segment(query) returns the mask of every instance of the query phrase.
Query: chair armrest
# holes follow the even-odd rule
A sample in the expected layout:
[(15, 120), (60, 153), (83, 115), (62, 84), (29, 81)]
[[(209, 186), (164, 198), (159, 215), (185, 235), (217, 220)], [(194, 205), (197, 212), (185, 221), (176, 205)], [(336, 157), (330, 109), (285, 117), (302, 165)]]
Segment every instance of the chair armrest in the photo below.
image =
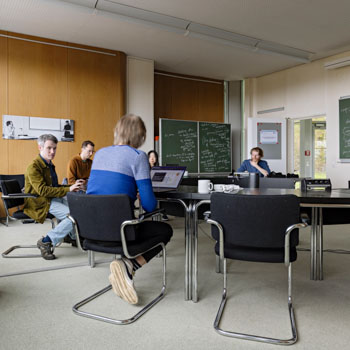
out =
[(146, 212), (142, 214), (141, 215), (138, 220), (140, 221), (138, 222), (141, 222), (148, 218), (153, 217), (160, 214), (160, 213), (164, 213), (165, 210), (163, 209), (157, 209), (151, 212)]
[(298, 223), (288, 227), (285, 233), (285, 265), (288, 266), (290, 262), (290, 233), (295, 229), (308, 227), (307, 223)]
[(203, 214), (204, 219), (206, 222), (209, 218), (210, 220), (211, 212), (212, 211), (205, 211)]
[(2, 198), (7, 199), (12, 199), (29, 198), (36, 198), (37, 196), (33, 194), (23, 193), (14, 193), (6, 195), (2, 194)]

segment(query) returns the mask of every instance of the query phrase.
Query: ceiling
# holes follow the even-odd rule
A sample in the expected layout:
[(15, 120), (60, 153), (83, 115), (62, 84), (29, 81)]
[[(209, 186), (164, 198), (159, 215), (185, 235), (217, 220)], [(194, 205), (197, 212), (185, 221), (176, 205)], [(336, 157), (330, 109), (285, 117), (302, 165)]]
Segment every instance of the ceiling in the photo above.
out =
[[(295, 48), (307, 55), (309, 61), (350, 50), (350, 0), (218, 0), (214, 1), (202, 0), (36, 0), (0, 0), (0, 30), (26, 34), (121, 51), (129, 55), (155, 60), (156, 69), (172, 72), (228, 80), (235, 80), (264, 75), (301, 64), (300, 60), (293, 56), (277, 54), (275, 50), (265, 50), (234, 44), (226, 40), (211, 40), (213, 37), (202, 35), (192, 36), (192, 32), (158, 24), (151, 21), (140, 20), (100, 9), (118, 4), (127, 10), (143, 9), (143, 15), (147, 17), (161, 13), (160, 20), (183, 22), (185, 27), (199, 24), (215, 28), (226, 35), (236, 33), (265, 44), (279, 47), (283, 49)], [(80, 3), (85, 6), (78, 5), (70, 2)]]

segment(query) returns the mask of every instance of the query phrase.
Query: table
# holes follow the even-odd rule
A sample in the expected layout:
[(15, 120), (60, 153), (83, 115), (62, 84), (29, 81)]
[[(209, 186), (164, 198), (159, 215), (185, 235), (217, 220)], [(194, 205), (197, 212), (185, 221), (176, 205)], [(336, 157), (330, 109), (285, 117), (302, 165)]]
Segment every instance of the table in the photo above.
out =
[[(236, 193), (247, 195), (276, 195), (293, 194), (300, 198), (301, 203), (301, 207), (310, 207), (312, 211), (310, 241), (310, 279), (315, 280), (323, 280), (323, 237), (322, 208), (350, 208), (350, 189), (334, 189), (331, 191), (316, 191), (302, 192), (301, 190), (289, 189), (265, 188), (251, 189), (245, 188)], [(197, 249), (198, 245), (198, 208), (205, 204), (209, 204), (211, 194), (201, 194), (197, 193), (197, 186), (180, 186), (177, 191), (164, 192), (156, 194), (157, 199), (163, 201), (171, 201), (183, 204), (185, 215), (185, 300), (198, 301), (197, 275), (198, 269)]]

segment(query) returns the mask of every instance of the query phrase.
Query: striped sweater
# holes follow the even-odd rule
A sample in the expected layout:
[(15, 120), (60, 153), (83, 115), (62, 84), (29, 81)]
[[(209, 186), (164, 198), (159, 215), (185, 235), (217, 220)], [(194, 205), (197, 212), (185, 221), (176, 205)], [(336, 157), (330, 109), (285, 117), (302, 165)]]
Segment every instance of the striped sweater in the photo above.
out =
[(127, 194), (133, 201), (136, 200), (137, 190), (139, 191), (142, 207), (147, 211), (151, 211), (155, 209), (157, 203), (152, 188), (152, 184), (150, 178), (150, 170), (147, 156), (143, 151), (135, 149), (126, 145), (117, 145), (100, 149), (96, 154), (94, 158), (88, 183), (87, 194)]

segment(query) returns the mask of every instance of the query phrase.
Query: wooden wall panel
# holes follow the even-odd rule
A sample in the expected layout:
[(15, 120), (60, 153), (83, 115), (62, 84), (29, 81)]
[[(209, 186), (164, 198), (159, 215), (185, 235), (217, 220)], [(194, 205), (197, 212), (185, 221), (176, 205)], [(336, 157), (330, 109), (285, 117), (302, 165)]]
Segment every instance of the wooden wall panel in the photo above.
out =
[(222, 81), (205, 81), (201, 78), (182, 76), (171, 76), (160, 74), (155, 74), (155, 94), (154, 98), (155, 116), (155, 135), (159, 135), (159, 118), (163, 118), (200, 121), (224, 122), (224, 87)]
[[(7, 83), (7, 39), (0, 36), (0, 108), (1, 122), (0, 126), (2, 130), (2, 115), (8, 114), (8, 107), (7, 102), (8, 104)], [(4, 140), (1, 135), (0, 142), (0, 174), (8, 174), (8, 146), (9, 140)]]
[(89, 139), (93, 141), (97, 149), (113, 144), (113, 129), (125, 110), (125, 91), (120, 84), (118, 76), (125, 74), (125, 70), (121, 75), (120, 68), (120, 57), (111, 56), (70, 50), (68, 61), (68, 72), (69, 78), (68, 85), (69, 107), (69, 113), (72, 119), (77, 121), (76, 124), (77, 136), (75, 140), (76, 146), (76, 152), (78, 152), (81, 144), (84, 140)]
[[(109, 56), (97, 53), (7, 38), (0, 38), (0, 110), (2, 114), (73, 119), (75, 123), (75, 142), (60, 142), (54, 162), (60, 181), (66, 176), (66, 167), (70, 158), (79, 152), (82, 140), (92, 139), (98, 148), (113, 144), (113, 128), (118, 120), (125, 112), (126, 57), (124, 53), (96, 48), (84, 47), (114, 54), (114, 56)], [(23, 173), (27, 166), (38, 153), (37, 141), (11, 140), (4, 140), (0, 139), (0, 165), (2, 173)], [(30, 39), (82, 48), (83, 46), (34, 37), (27, 37)], [(24, 39), (28, 36), (10, 33)]]

